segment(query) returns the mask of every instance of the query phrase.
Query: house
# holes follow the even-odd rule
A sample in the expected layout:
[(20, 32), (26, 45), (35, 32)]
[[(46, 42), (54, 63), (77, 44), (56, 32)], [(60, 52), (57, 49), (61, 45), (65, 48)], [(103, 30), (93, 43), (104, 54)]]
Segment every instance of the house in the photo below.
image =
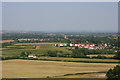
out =
[(70, 43), (70, 47), (74, 46), (75, 45)]
[(67, 44), (64, 44), (64, 46), (67, 46)]
[(78, 44), (75, 44), (75, 46), (78, 46)]
[(36, 55), (34, 54), (29, 54), (28, 57), (31, 58), (36, 58)]
[(60, 47), (64, 46), (64, 44), (59, 44)]
[(71, 47), (71, 49), (75, 49), (75, 47)]

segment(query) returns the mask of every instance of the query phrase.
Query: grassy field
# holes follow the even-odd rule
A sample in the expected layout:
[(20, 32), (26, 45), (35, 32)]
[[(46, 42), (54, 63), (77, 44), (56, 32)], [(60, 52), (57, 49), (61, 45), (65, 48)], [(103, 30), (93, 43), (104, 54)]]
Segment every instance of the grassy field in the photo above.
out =
[[(91, 77), (94, 78), (96, 74), (95, 73), (93, 74), (78, 75), (64, 76), (62, 75), (71, 74), (82, 73), (99, 72), (107, 71), (108, 69), (112, 68), (116, 65), (118, 64), (99, 63), (82, 63), (68, 62), (52, 61), (46, 61), (30, 60), (4, 60), (6, 61), (2, 61), (2, 77), (5, 78), (45, 78), (49, 76), (49, 77), (53, 77), (53, 78), (57, 77), (58, 78), (62, 76), (62, 78), (76, 78), (82, 76), (80, 77), (88, 78), (92, 76), (90, 75), (94, 75)], [(89, 75), (90, 76), (85, 76), (85, 75)], [(101, 76), (100, 72), (98, 75), (100, 74)]]
[(21, 52), (24, 52), (22, 51), (27, 52), (32, 52), (32, 54), (41, 55), (46, 54), (49, 50), (54, 51), (62, 51), (66, 53), (71, 53), (71, 51), (67, 50), (68, 49), (61, 47), (63, 48), (59, 47), (55, 47), (54, 44), (56, 43), (17, 43), (19, 44), (15, 44), (12, 46), (7, 46), (7, 48), (3, 48), (2, 51), (2, 53), (3, 57), (14, 56), (12, 55), (17, 56), (19, 56)]
[[(16, 56), (20, 56), (20, 53), (24, 51), (25, 52), (32, 52), (32, 54), (40, 55), (44, 55), (45, 54), (49, 51), (63, 51), (65, 53), (69, 53), (69, 54), (73, 52), (63, 47), (55, 47), (54, 44), (56, 43), (18, 43), (16, 44), (15, 44), (11, 46), (7, 46), (7, 47), (2, 49), (2, 57), (9, 57)], [(54, 57), (38, 57), (38, 59), (54, 60), (59, 60), (63, 61), (62, 60), (72, 61), (76, 61), (80, 62), (78, 61), (83, 62), (84, 61), (89, 62), (93, 61), (104, 62), (118, 62), (118, 60), (108, 59), (92, 59), (78, 58), (68, 58)]]

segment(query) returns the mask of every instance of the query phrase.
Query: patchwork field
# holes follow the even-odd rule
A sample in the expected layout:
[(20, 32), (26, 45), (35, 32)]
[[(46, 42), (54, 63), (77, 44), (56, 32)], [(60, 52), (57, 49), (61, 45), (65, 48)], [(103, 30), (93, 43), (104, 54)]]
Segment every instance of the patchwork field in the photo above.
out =
[[(82, 73), (97, 72), (101, 72), (106, 71), (111, 68), (112, 68), (116, 65), (118, 64), (99, 63), (82, 63), (68, 62), (52, 61), (46, 61), (30, 60), (5, 60), (3, 61), (2, 62), (2, 77), (5, 78), (45, 78), (49, 76), (50, 77), (58, 77), (56, 78), (61, 77), (63, 78), (67, 77), (71, 78), (75, 77), (76, 78), (81, 76), (83, 77), (85, 76), (83, 75), (79, 75), (65, 76), (63, 75), (69, 74)], [(96, 74), (94, 75), (95, 74), (86, 74), (84, 75), (90, 75), (88, 76), (87, 77), (91, 77), (91, 75), (93, 76), (93, 75), (95, 76)], [(85, 77), (86, 78), (86, 76)]]
[(7, 46), (7, 47), (2, 49), (2, 55), (3, 57), (14, 56), (19, 56), (22, 51), (28, 52), (32, 52), (32, 54), (41, 55), (46, 54), (49, 50), (52, 51), (62, 51), (66, 53), (71, 53), (71, 51), (67, 50), (68, 49), (61, 47), (63, 48), (59, 47), (55, 47), (54, 44), (56, 43), (17, 43), (19, 44), (15, 44), (12, 46)]
[[(48, 77), (59, 78), (106, 78), (105, 75), (105, 73), (98, 73), (101, 72), (105, 72), (109, 69), (115, 67), (113, 66), (117, 65), (118, 60), (110, 59), (95, 59), (77, 58), (72, 58), (54, 57), (36, 57), (40, 60), (22, 60), (18, 59), (8, 60), (3, 60), (2, 63), (3, 63), (2, 66), (3, 70), (2, 75), (3, 78), (44, 78)], [(13, 45), (9, 46), (4, 47), (6, 48), (1, 48), (0, 51), (2, 51), (2, 57), (9, 57), (16, 56), (20, 56), (21, 52), (32, 52), (32, 54), (39, 55), (43, 55), (47, 53), (49, 51), (58, 51), (58, 53), (61, 52), (67, 53), (69, 54), (73, 52), (69, 50), (64, 47), (55, 47), (54, 44), (56, 43), (18, 43)], [(89, 62), (93, 62), (94, 63), (89, 63)], [(80, 63), (83, 62), (85, 63)], [(100, 62), (102, 63), (99, 63)]]

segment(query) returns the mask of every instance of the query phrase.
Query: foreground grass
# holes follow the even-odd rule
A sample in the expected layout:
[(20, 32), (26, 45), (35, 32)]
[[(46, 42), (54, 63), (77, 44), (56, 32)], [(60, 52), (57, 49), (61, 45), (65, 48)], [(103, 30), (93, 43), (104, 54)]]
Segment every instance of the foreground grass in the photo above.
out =
[(86, 73), (101, 72), (105, 72), (109, 69), (112, 68), (118, 64), (98, 63), (83, 63), (67, 62), (52, 61), (48, 61), (32, 60), (22, 60), (18, 59), (16, 60), (6, 60), (2, 61), (2, 69), (3, 67), (2, 72), (3, 73), (2, 76), (4, 78), (45, 78), (49, 76), (50, 77), (58, 76), (63, 75), (65, 76), (67, 74), (76, 74), (80, 73), (78, 74)]

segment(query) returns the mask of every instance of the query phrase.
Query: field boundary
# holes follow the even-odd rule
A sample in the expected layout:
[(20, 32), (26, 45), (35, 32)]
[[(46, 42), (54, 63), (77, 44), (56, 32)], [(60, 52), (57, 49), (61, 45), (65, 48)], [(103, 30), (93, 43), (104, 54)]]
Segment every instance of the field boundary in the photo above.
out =
[(58, 59), (47, 59), (33, 58), (28, 58), (20, 57), (22, 58), (18, 57), (5, 57), (7, 58), (2, 58), (2, 60), (7, 60), (14, 59), (18, 59), (31, 60), (36, 60), (49, 61), (56, 61), (69, 62), (75, 62), (82, 63), (80, 62), (85, 63), (118, 63), (119, 65), (120, 62), (118, 61), (119, 62), (111, 61), (113, 62), (109, 61), (92, 61), (78, 60), (73, 61), (75, 60), (64, 60), (60, 59), (62, 60)]
[[(46, 59), (35, 59), (37, 60), (50, 61), (56, 61), (69, 62), (77, 62), (90, 63), (120, 63), (120, 62), (111, 62), (103, 61), (105, 62), (101, 61), (78, 61), (66, 60), (58, 60)], [(31, 59), (30, 58), (30, 60), (31, 60)], [(33, 58), (33, 60), (34, 60), (34, 59)]]
[(81, 73), (69, 74), (62, 75), (58, 76), (54, 76), (55, 78), (58, 77), (62, 77), (75, 75), (81, 75), (88, 74), (101, 73), (107, 73), (104, 71), (102, 72), (91, 72)]

